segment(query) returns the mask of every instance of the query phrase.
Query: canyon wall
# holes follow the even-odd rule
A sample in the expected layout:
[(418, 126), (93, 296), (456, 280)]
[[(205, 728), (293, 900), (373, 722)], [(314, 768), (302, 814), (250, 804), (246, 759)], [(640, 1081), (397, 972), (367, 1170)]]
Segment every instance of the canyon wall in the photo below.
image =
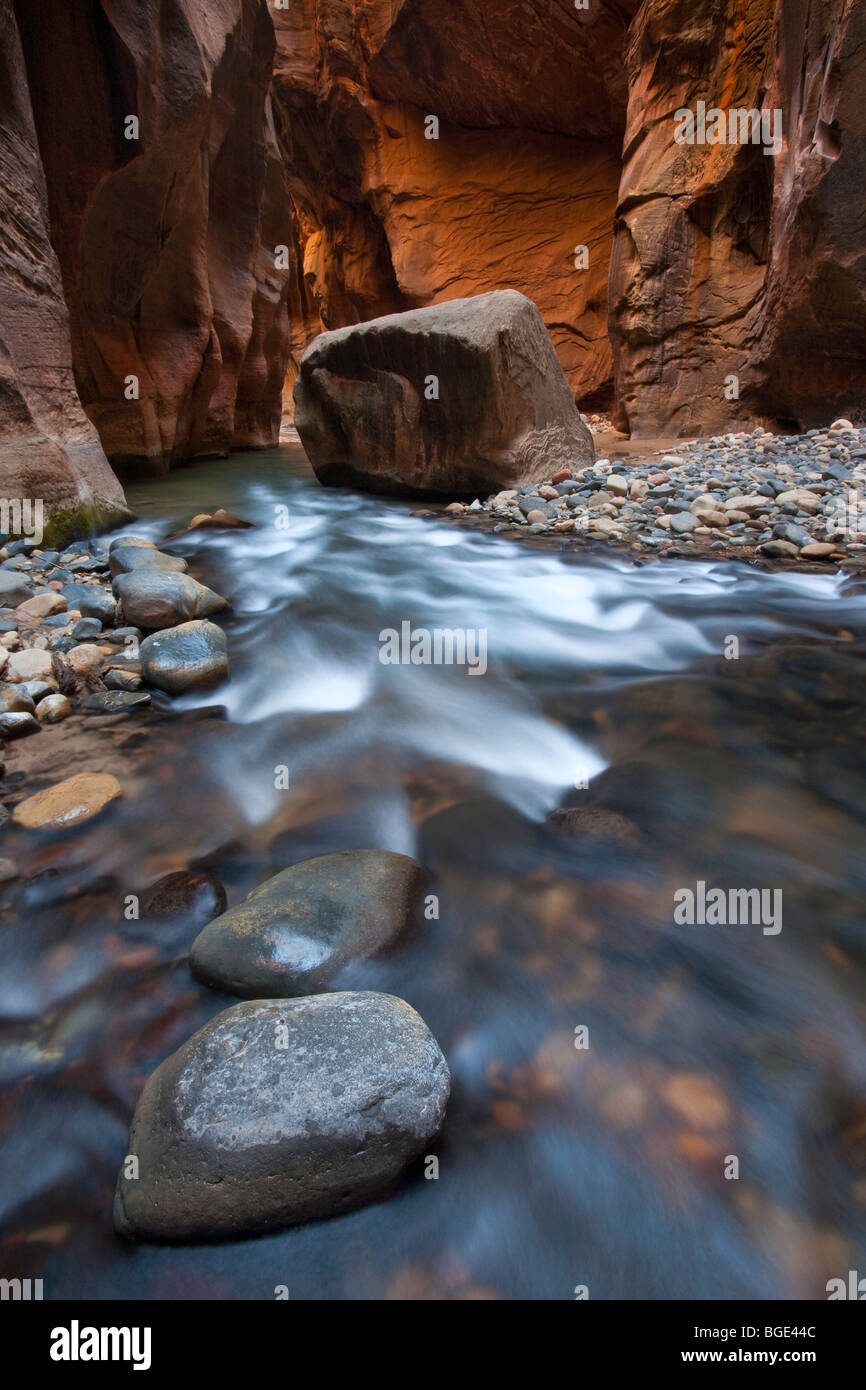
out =
[(10, 0), (0, 0), (0, 496), (8, 502), (43, 502), (58, 539), (77, 530), (111, 523), (125, 515), (123, 492), (109, 466), (96, 433), (83, 412), (73, 381), (69, 325), (58, 262), (49, 238), (47, 202), (22, 52)]
[(612, 382), (613, 368), (607, 329), (607, 278), (627, 95), (622, 53), (634, 3), (593, 3), (583, 12), (570, 0), (507, 0), (493, 6), (483, 0), (293, 0), (288, 11), (274, 11), (278, 42), (273, 88), (278, 133), (295, 211), (295, 245), (301, 274), (292, 313), (294, 364), (314, 333), (386, 313), (502, 288), (516, 288), (537, 302), (578, 400), (588, 401)]
[(270, 115), (269, 90), (275, 40), (267, 0), (75, 0), (44, 0), (38, 5), (14, 0), (48, 194), (51, 238), (59, 260), (71, 325), (72, 356), (78, 393), (112, 463), (120, 474), (164, 471), (179, 460), (225, 454), (231, 447), (272, 443), (278, 434), (288, 343), (287, 303), (291, 270), (277, 268), (273, 245), (284, 242), (290, 219), (288, 196)]
[[(274, 442), (302, 351), (317, 333), (384, 314), (510, 286), (537, 302), (576, 398), (585, 409), (614, 400), (616, 423), (636, 435), (686, 434), (766, 421), (801, 428), (856, 410), (866, 396), (866, 82), (866, 5), (860, 0), (615, 0), (498, 0), (292, 0), (287, 10), (262, 0), (0, 0), (3, 46), (0, 149), (4, 217), (0, 245), (0, 472), (7, 495), (44, 496), (58, 511), (110, 517), (123, 498), (104, 456), (122, 476)], [(675, 112), (708, 105), (781, 112), (780, 148), (770, 156), (755, 143), (677, 144)]]
[[(516, 287), (538, 302), (577, 399), (586, 407), (600, 400), (607, 381), (615, 377), (617, 424), (636, 435), (685, 434), (760, 422), (803, 428), (861, 404), (866, 390), (866, 230), (863, 217), (864, 132), (864, 4), (847, 0), (647, 0), (639, 6), (592, 0), (582, 12), (565, 0), (372, 0), (294, 0), (288, 12), (275, 12), (278, 41), (274, 85), (278, 132), (295, 209), (295, 246), (302, 272), (292, 308), (294, 362), (313, 333), (387, 312), (502, 287)], [(759, 143), (677, 144), (675, 111), (705, 105), (781, 112), (781, 145), (771, 157)], [(576, 245), (588, 246), (588, 269), (575, 268)], [(426, 139), (431, 115), (439, 121), (438, 139)]]
[[(610, 328), (616, 371), (617, 424), (637, 435), (656, 432), (697, 433), (762, 420), (806, 429), (863, 405), (866, 394), (866, 220), (863, 191), (866, 172), (866, 5), (847, 0), (647, 0), (634, 20), (625, 54), (630, 96), (610, 279)], [(673, 137), (677, 108), (696, 109), (700, 99), (710, 108), (763, 108), (781, 115), (781, 146), (773, 156), (754, 143), (677, 144)]]

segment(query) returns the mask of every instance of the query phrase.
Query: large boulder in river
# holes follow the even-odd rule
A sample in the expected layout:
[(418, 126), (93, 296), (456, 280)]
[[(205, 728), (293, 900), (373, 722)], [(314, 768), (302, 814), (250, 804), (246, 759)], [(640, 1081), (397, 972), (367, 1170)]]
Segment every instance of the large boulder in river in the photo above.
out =
[(115, 1226), (123, 1235), (152, 1240), (210, 1239), (265, 1231), (342, 1212), (383, 1194), (412, 1160), (422, 1154), (442, 1124), (450, 1086), (449, 1070), (438, 1044), (419, 1015), (400, 998), (371, 992), (346, 992), (293, 1001), (272, 1000), (242, 1003), (222, 1012), (158, 1067), (145, 1085), (132, 1122), (127, 1153), (138, 1159), (138, 1177), (119, 1175), (114, 1208)]
[(194, 620), (151, 635), (142, 641), (139, 651), (142, 675), (149, 684), (171, 695), (177, 695), (190, 691), (210, 688), (228, 677), (227, 641), (222, 630), (214, 624), (204, 620)]
[(122, 604), (125, 622), (141, 628), (155, 630), (172, 627), (195, 618), (205, 617), (227, 606), (225, 600), (186, 574), (137, 569), (130, 572), (117, 575), (112, 584), (113, 591)]
[(518, 484), (542, 480), (561, 468), (584, 466), (594, 459), (593, 441), (577, 410), (548, 332), (534, 303), (514, 290), (502, 290), (387, 316), (319, 335), (304, 354), (294, 390), (296, 428), (319, 480), (324, 484), (353, 486), (379, 492), (487, 495)]
[(242, 903), (211, 922), (194, 941), (190, 961), (194, 975), (207, 984), (244, 997), (292, 996), (322, 990), (347, 961), (372, 955), (395, 940), (411, 922), (424, 874), (422, 866), (408, 856), (379, 850), (357, 850), (330, 854), (296, 863), (258, 886)]

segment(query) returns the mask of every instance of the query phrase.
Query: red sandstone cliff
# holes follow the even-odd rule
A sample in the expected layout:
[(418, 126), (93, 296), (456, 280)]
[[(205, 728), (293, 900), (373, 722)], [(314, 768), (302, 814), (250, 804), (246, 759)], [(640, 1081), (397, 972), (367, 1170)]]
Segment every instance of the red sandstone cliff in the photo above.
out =
[[(479, 0), (294, 0), (288, 12), (275, 11), (278, 47), (273, 88), (280, 139), (296, 213), (295, 238), (303, 275), (293, 314), (293, 359), (316, 332), (386, 313), (506, 287), (518, 289), (537, 302), (576, 395), (585, 399), (613, 377), (607, 330), (607, 276), (627, 93), (622, 53), (633, 3), (596, 3), (579, 12), (571, 0), (507, 0), (494, 6)], [(588, 248), (588, 268), (575, 268), (575, 246)], [(439, 121), (438, 139), (427, 139), (430, 115)]]
[[(82, 403), (118, 471), (163, 471), (177, 460), (226, 453), (231, 446), (272, 442), (278, 432), (286, 355), (289, 270), (275, 267), (272, 242), (289, 222), (288, 203), (267, 108), (275, 38), (266, 0), (75, 0), (49, 0), (37, 6), (18, 0), (16, 7), (48, 192), (52, 241), (59, 258), (70, 316), (75, 377)], [(139, 120), (138, 138), (127, 139), (129, 116)]]
[(123, 493), (107, 462), (96, 433), (83, 412), (73, 383), (69, 326), (58, 263), (48, 235), (47, 202), (22, 55), (10, 0), (0, 0), (0, 498), (42, 501), (63, 535), (92, 523), (104, 524), (124, 514)]
[[(806, 427), (863, 404), (866, 390), (866, 6), (856, 0), (724, 0), (646, 0), (633, 23), (626, 51), (629, 107), (610, 281), (610, 327), (616, 371), (618, 423), (634, 433), (709, 431), (759, 419)], [(695, 107), (701, 99), (711, 108), (764, 109), (781, 112), (781, 150), (772, 158), (755, 144), (677, 144), (673, 138), (675, 110)]]

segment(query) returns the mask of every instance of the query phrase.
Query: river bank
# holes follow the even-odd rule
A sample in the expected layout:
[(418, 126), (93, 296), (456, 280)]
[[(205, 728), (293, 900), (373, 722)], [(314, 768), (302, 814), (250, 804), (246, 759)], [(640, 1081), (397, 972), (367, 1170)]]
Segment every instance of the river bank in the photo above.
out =
[[(812, 430), (804, 435), (779, 436), (760, 430), (671, 443), (655, 452), (643, 452), (636, 440), (620, 450), (610, 432), (596, 434), (597, 461), (593, 466), (555, 474), (538, 485), (507, 489), (485, 499), (420, 509), (420, 514), (443, 515), (511, 537), (548, 537), (569, 549), (608, 545), (618, 554), (647, 558), (739, 559), (760, 568), (819, 572), (831, 565), (856, 574), (866, 569), (866, 430), (840, 419), (825, 430)], [(603, 442), (609, 444), (611, 457), (602, 455)]]

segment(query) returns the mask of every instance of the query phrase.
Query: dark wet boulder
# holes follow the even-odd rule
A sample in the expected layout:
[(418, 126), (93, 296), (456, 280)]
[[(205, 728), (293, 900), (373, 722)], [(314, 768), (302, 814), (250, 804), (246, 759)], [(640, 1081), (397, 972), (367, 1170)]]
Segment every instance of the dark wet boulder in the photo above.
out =
[(426, 1150), (442, 1125), (450, 1087), (449, 1070), (437, 1042), (419, 1015), (402, 999), (372, 992), (345, 992), (292, 1001), (270, 1000), (241, 1003), (218, 1015), (162, 1064), (144, 1086), (131, 1126), (128, 1154), (137, 1160), (138, 1177), (127, 1160), (119, 1176), (114, 1207), (114, 1226), (124, 1235), (145, 1240), (174, 1241), (222, 1238), (266, 1231), (343, 1212), (385, 1194), (408, 1165)]
[(378, 492), (484, 495), (592, 463), (594, 456), (592, 437), (580, 417), (551, 340), (535, 304), (514, 290), (500, 290), (387, 316), (320, 334), (304, 353), (294, 390), (295, 425), (317, 476), (323, 484), (353, 486)]
[(227, 678), (229, 668), (225, 634), (216, 625), (204, 620), (193, 620), (151, 635), (142, 642), (139, 651), (142, 675), (149, 684), (166, 693), (176, 695), (192, 690), (208, 689)]
[(158, 630), (175, 626), (195, 618), (205, 617), (226, 607), (226, 601), (190, 576), (179, 573), (136, 570), (115, 576), (112, 587), (121, 604), (126, 623), (148, 630)]
[(69, 610), (76, 609), (81, 613), (82, 617), (98, 619), (103, 626), (113, 626), (116, 614), (116, 602), (112, 596), (99, 587), (76, 582), (72, 582), (64, 585), (61, 592), (66, 599)]
[(242, 997), (292, 996), (324, 989), (348, 961), (369, 956), (393, 942), (409, 925), (418, 902), (424, 872), (420, 864), (406, 856), (373, 849), (330, 854), (299, 862), (259, 885), (243, 902), (208, 925), (193, 942), (190, 966), (199, 981)]
[(143, 918), (156, 921), (181, 922), (194, 930), (203, 926), (226, 909), (226, 894), (223, 885), (211, 875), (193, 870), (179, 870), (164, 876), (151, 885), (141, 896), (141, 914)]
[(0, 739), (9, 740), (21, 738), (39, 732), (40, 725), (31, 712), (16, 712), (0, 713)]
[(151, 572), (170, 572), (185, 573), (188, 567), (184, 559), (167, 554), (156, 549), (138, 544), (113, 547), (110, 552), (109, 561), (110, 576), (114, 578), (121, 574), (143, 570)]

